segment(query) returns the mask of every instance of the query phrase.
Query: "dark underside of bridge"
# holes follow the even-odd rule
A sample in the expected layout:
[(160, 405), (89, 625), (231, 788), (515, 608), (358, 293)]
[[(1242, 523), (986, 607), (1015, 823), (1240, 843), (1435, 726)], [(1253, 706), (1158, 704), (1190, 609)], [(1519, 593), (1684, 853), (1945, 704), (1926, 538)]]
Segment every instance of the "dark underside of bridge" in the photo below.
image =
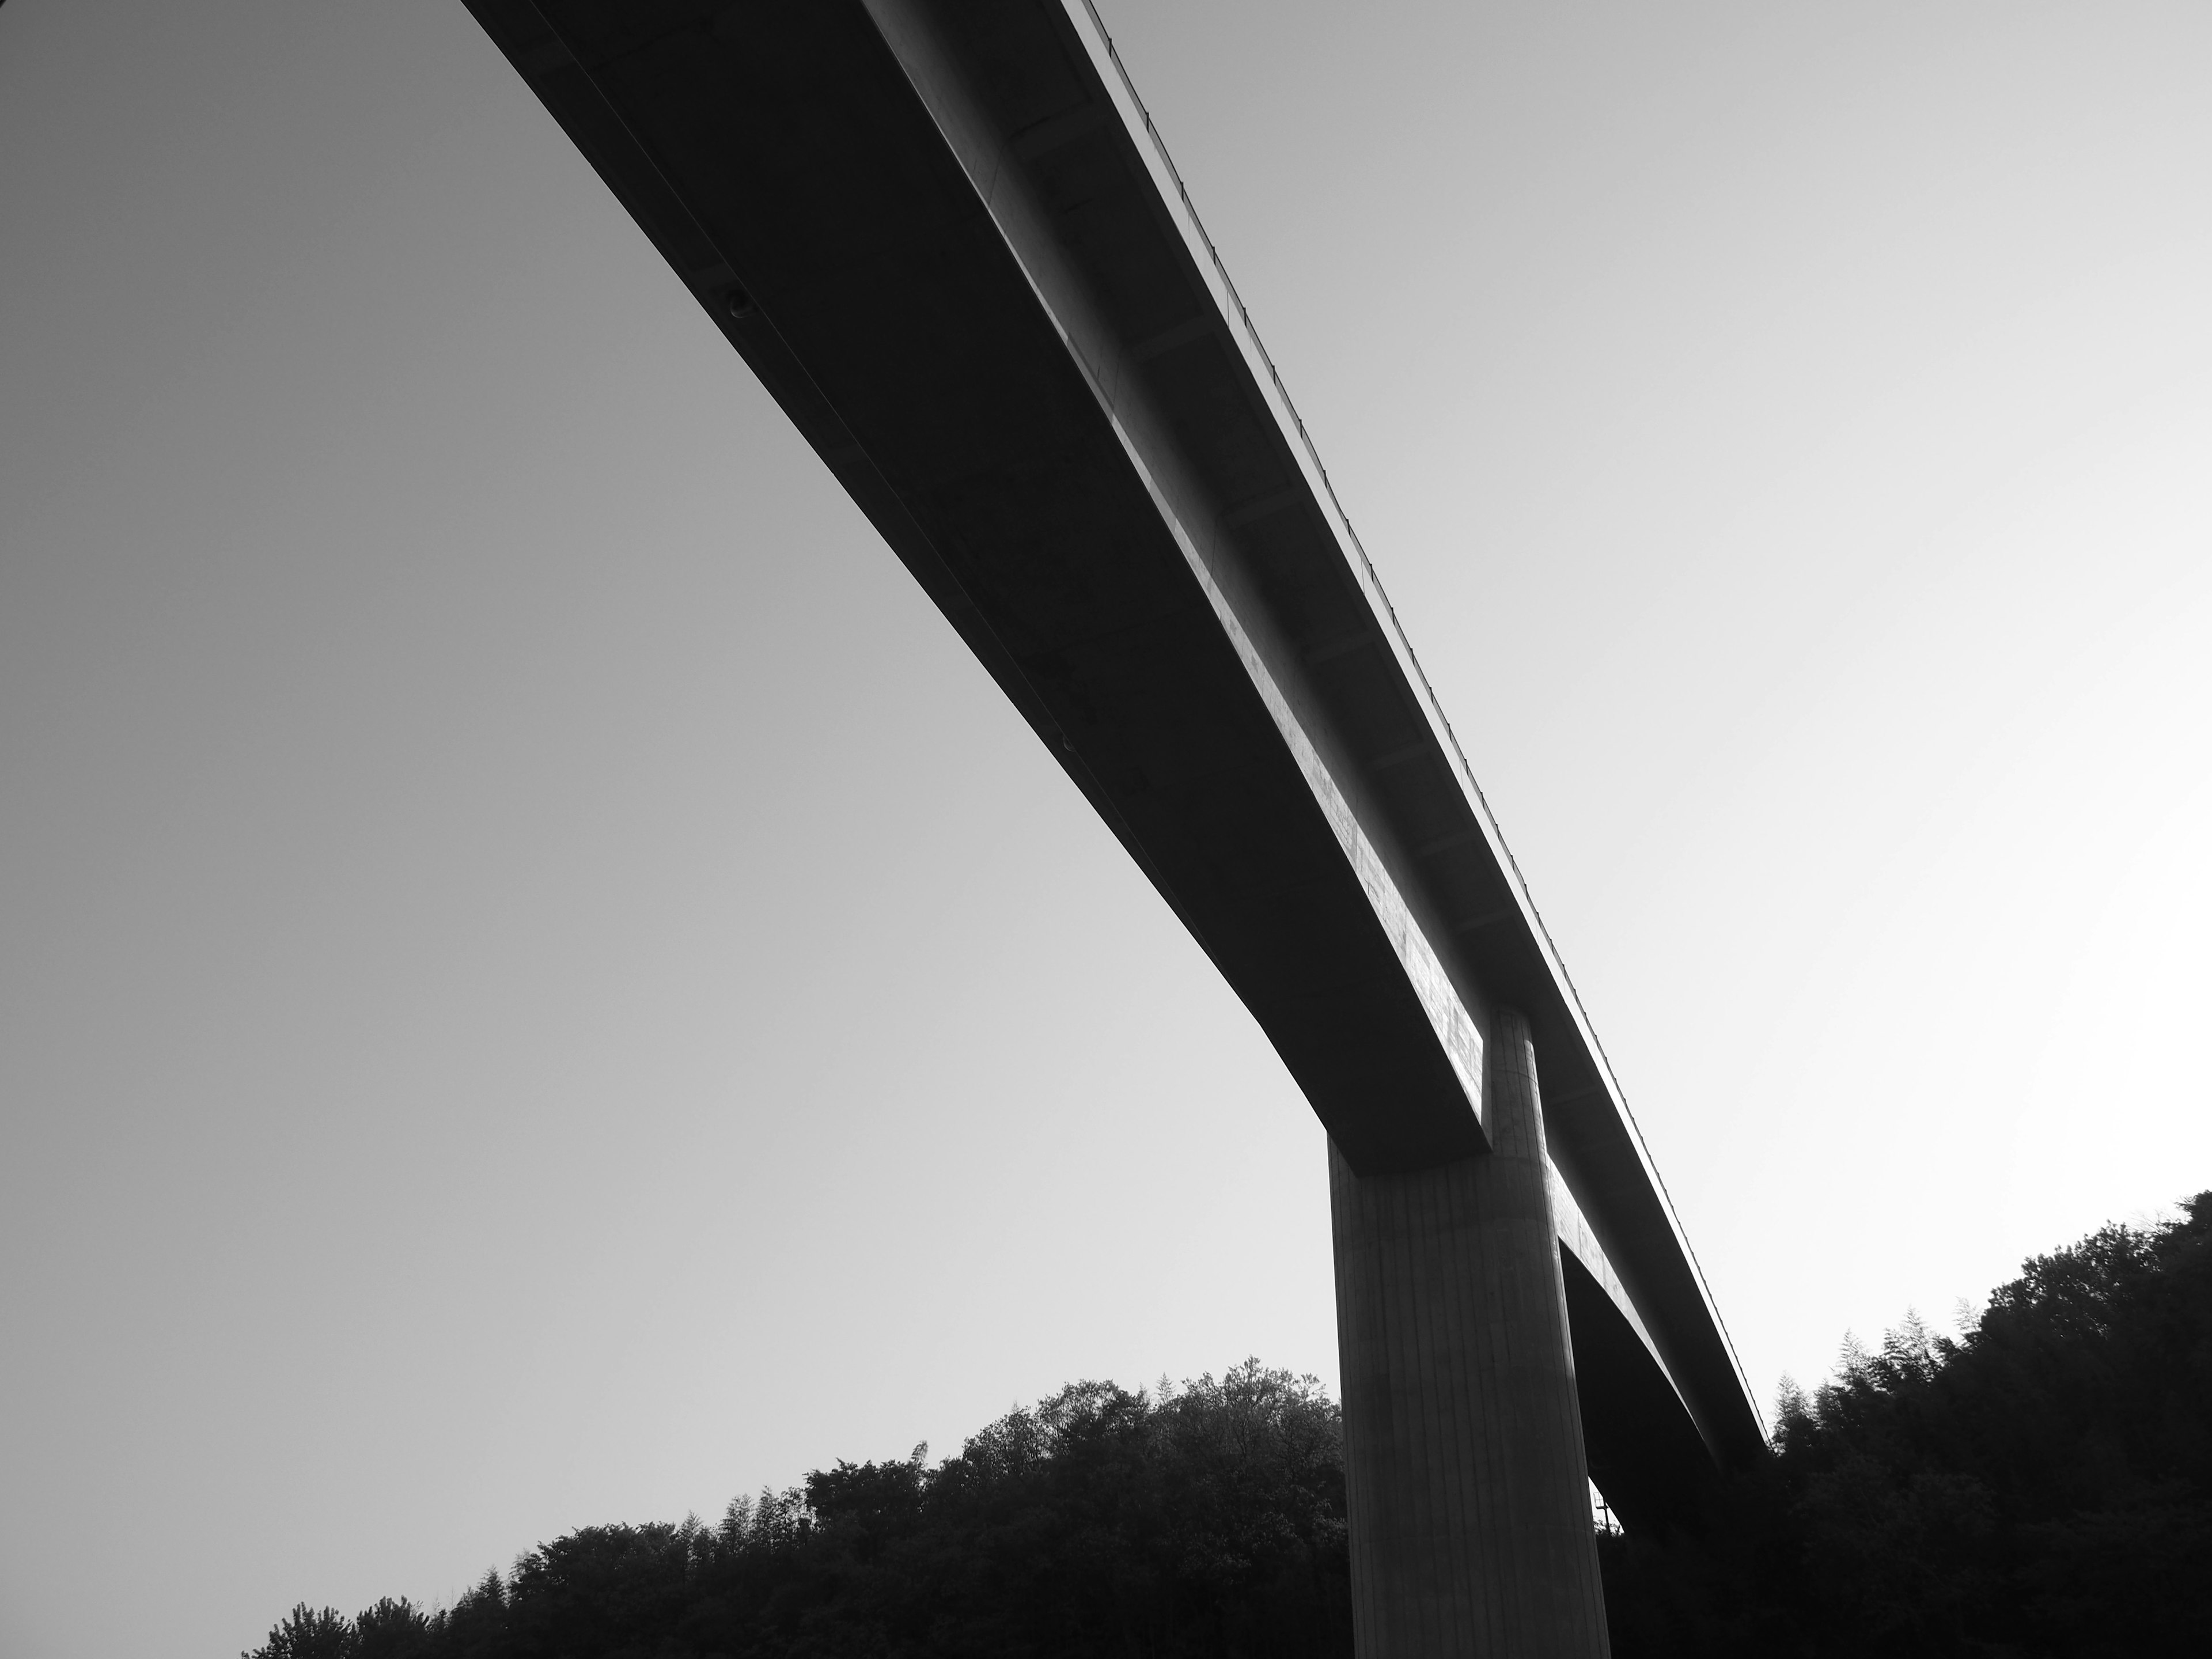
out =
[(1086, 12), (1036, 0), (708, 4), (671, 0), (468, 0), (471, 9), (951, 623), (1252, 1011), (1352, 1166), (1363, 1173), (1415, 1170), (1483, 1152), (1486, 1139), (1446, 1006), (1523, 1010), (1539, 1058), (1552, 1155), (1607, 1261), (1565, 1267), (1575, 1360), (1593, 1474), (1632, 1525), (1674, 1515), (1713, 1462), (1749, 1456), (1760, 1432), (1719, 1325), (1589, 1029), (1431, 699), (1166, 163)]

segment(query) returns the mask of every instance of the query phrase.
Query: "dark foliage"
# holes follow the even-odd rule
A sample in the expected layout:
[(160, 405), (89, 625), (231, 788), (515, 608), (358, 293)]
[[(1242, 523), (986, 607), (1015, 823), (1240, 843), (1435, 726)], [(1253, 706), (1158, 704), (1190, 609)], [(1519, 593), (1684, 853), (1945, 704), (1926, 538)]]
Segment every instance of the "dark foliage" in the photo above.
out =
[(300, 1607), (246, 1659), (751, 1659), (751, 1656), (1348, 1656), (1351, 1651), (1340, 1432), (1337, 1412), (1315, 1382), (1252, 1363), (1158, 1396), (1082, 1382), (992, 1425), (933, 1469), (919, 1447), (909, 1460), (817, 1470), (801, 1487), (733, 1503), (719, 1524), (592, 1527), (540, 1547), (434, 1614), (387, 1600), (352, 1620)]
[[(720, 1523), (592, 1528), (540, 1547), (434, 1613), (388, 1600), (352, 1619), (300, 1606), (246, 1659), (749, 1659), (757, 1656), (1348, 1656), (1351, 1649), (1341, 1442), (1337, 1413), (1314, 1382), (1247, 1362), (1225, 1377), (1152, 1395), (1083, 1382), (990, 1425), (950, 1460), (837, 1465), (792, 1490), (734, 1502)], [(1614, 1651), (1620, 1658), (1961, 1655), (2085, 1658), (2194, 1650), (2212, 1623), (2212, 1193), (2187, 1202), (2183, 1219), (2145, 1231), (2114, 1226), (2027, 1267), (1960, 1340), (1935, 1337), (1912, 1318), (1874, 1354), (1850, 1346), (1836, 1378), (1807, 1398), (1785, 1385), (1772, 1456), (1714, 1492), (1702, 1525), (1670, 1536), (1600, 1536)]]
[(1989, 1655), (2100, 1656), (2192, 1650), (2212, 1627), (2212, 1193), (2186, 1202), (2183, 1219), (2145, 1231), (2111, 1225), (2070, 1249), (2032, 1261), (1959, 1340), (1932, 1336), (1911, 1317), (1873, 1354), (1849, 1346), (1837, 1377), (1808, 1399), (1785, 1385), (1772, 1458), (1719, 1494), (1698, 1537), (1601, 1539), (1614, 1651), (1623, 1659), (1666, 1656)]

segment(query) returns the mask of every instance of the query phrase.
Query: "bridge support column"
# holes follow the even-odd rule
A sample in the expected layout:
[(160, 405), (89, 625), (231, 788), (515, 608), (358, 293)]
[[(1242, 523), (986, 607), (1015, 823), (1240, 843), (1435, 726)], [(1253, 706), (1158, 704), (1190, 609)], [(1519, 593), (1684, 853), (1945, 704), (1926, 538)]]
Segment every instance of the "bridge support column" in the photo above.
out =
[(1605, 1659), (1608, 1650), (1559, 1258), (1547, 1192), (1543, 1123), (1529, 1028), (1517, 1012), (1495, 1010), (1485, 1060), (1489, 1153), (1423, 1171), (1358, 1176), (1330, 1143), (1332, 1210), (1346, 1453), (1356, 1649), (1362, 1659)]

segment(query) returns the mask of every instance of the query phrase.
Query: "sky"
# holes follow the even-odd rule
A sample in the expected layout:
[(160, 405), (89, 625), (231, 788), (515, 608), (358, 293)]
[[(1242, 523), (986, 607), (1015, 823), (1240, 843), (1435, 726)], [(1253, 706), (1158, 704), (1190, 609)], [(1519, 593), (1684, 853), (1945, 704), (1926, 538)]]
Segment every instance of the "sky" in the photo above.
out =
[[(1322, 1133), (1261, 1035), (1011, 708), (459, 4), (17, 0), (0, 9), (0, 1656), (33, 1659), (235, 1654), (295, 1602), (434, 1601), (573, 1526), (681, 1516), (830, 1462), (934, 1451), (1067, 1380), (1217, 1375), (1244, 1356), (1336, 1381)], [(2212, 1184), (2212, 14), (2200, 5), (1546, 4), (1100, 0), (1102, 13), (1302, 411), (1584, 996), (1761, 1401), (1917, 1309), (1940, 1329), (2030, 1255)]]

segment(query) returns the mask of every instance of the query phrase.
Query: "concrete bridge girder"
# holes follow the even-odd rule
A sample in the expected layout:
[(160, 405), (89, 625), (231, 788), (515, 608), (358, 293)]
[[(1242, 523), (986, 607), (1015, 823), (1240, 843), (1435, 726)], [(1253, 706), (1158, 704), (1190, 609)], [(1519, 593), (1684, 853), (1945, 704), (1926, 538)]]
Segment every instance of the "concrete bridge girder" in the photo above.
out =
[(1370, 564), (1097, 18), (1081, 0), (815, 0), (814, 3), (468, 0), (471, 9), (862, 508), (1251, 1008), (1358, 1178), (1429, 1170), (1490, 1156), (1486, 1038), (1509, 1016), (1543, 1068), (1544, 1180), (1591, 1469), (1632, 1525), (1679, 1512), (1706, 1471), (1756, 1452), (1759, 1424), (1716, 1314), (1587, 1020)]

